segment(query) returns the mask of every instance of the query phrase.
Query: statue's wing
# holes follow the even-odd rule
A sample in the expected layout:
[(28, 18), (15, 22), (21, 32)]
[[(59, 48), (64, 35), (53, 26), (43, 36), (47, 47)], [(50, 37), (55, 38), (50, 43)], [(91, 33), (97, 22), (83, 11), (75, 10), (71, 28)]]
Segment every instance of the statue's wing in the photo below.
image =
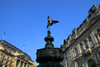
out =
[(60, 22), (58, 21), (52, 21), (52, 23), (55, 23), (53, 24)]

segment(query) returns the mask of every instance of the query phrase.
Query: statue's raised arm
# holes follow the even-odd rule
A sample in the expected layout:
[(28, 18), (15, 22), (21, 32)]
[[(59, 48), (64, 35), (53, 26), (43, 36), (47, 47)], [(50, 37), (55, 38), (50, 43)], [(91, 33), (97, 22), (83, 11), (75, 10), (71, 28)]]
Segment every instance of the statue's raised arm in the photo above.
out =
[(60, 21), (55, 21), (51, 20), (49, 16), (48, 16), (47, 20), (48, 18), (48, 22), (47, 29), (49, 26), (49, 30), (51, 25), (52, 26), (54, 24), (59, 22)]

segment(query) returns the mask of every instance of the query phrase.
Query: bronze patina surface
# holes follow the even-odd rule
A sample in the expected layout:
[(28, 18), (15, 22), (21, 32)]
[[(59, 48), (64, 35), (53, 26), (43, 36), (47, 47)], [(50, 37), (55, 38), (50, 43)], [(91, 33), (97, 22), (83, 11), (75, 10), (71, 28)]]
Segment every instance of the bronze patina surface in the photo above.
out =
[(38, 48), (36, 55), (37, 53), (37, 57), (36, 61), (39, 63), (41, 63), (36, 67), (64, 67), (59, 63), (64, 59), (63, 52), (62, 50), (58, 48), (54, 48), (54, 44), (53, 46), (52, 41), (54, 41), (54, 38), (50, 36), (51, 32), (49, 31), (50, 27), (50, 25), (51, 25), (56, 22), (59, 22), (57, 21), (51, 21), (49, 17), (48, 19), (48, 23), (49, 22), (47, 26), (48, 27), (49, 25), (49, 28), (47, 32), (48, 34), (46, 35), (48, 36), (43, 39), (47, 42), (46, 43), (45, 48), (39, 49)]
[(40, 63), (38, 67), (63, 67), (60, 63), (63, 59), (64, 58), (63, 53), (63, 51), (62, 50), (58, 48), (54, 48), (54, 44), (53, 46), (52, 41), (54, 41), (54, 38), (50, 36), (50, 33), (52, 32), (48, 31), (48, 36), (43, 39), (47, 42), (46, 43), (45, 48), (39, 49), (37, 51), (37, 57), (36, 61), (39, 63)]

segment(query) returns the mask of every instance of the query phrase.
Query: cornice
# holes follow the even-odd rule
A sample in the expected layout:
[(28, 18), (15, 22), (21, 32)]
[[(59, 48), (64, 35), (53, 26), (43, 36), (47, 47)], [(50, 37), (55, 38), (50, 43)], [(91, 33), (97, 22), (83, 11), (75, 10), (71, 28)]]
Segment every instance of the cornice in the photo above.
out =
[(100, 21), (100, 15), (98, 15), (94, 17), (89, 21), (90, 23), (95, 19), (96, 19), (94, 23), (89, 25), (88, 25), (87, 29), (86, 29), (73, 41), (74, 42), (70, 44), (69, 47), (64, 50), (64, 54), (66, 52), (68, 48), (76, 42), (77, 42), (77, 40), (89, 30), (92, 26), (96, 24), (97, 21)]

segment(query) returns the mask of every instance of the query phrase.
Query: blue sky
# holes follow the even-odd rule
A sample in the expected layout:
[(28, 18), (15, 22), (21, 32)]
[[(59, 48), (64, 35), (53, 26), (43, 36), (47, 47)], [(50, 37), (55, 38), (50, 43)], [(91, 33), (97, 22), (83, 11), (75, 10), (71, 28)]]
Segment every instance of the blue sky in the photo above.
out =
[[(47, 23), (47, 16), (51, 16), (49, 17), (54, 20), (58, 20), (60, 22), (56, 24), (55, 24), (50, 28), (51, 34), (54, 38), (54, 43), (53, 41), (54, 47), (59, 47), (60, 49), (60, 45), (63, 44), (63, 40), (68, 38), (67, 37), (72, 33), (72, 31), (75, 27), (79, 27), (79, 26), (84, 20), (88, 15), (88, 12), (90, 8), (94, 5), (98, 5), (100, 4), (100, 0), (0, 0), (0, 33), (0, 37), (2, 40), (4, 32), (6, 32), (4, 40), (5, 40), (15, 46), (21, 50), (23, 50), (23, 44), (25, 44), (24, 51), (25, 53), (29, 54), (34, 61), (35, 61), (36, 57), (36, 53), (37, 49), (39, 49), (44, 48), (44, 47), (46, 43), (44, 40), (44, 39), (47, 35), (47, 31), (46, 27)], [(30, 49), (30, 53), (29, 51)]]

